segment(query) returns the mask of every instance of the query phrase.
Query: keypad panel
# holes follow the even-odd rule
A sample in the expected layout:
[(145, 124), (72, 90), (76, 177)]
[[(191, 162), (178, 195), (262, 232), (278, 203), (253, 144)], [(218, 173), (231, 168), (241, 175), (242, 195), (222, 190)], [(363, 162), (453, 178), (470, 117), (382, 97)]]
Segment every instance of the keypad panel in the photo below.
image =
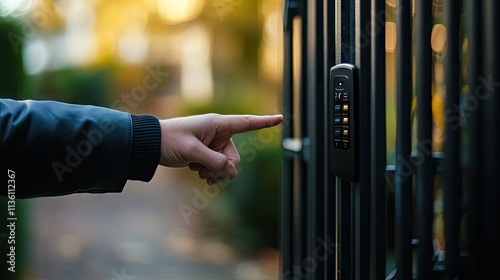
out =
[(334, 66), (330, 70), (330, 84), (328, 98), (328, 122), (329, 138), (328, 143), (330, 152), (329, 157), (332, 174), (343, 180), (354, 182), (358, 181), (359, 165), (359, 159), (358, 106), (358, 79), (355, 66), (350, 64), (342, 63)]
[(333, 120), (334, 128), (334, 147), (340, 149), (349, 149), (350, 145), (349, 138), (350, 133), (350, 129), (349, 104), (349, 96), (350, 96), (348, 87), (341, 89), (334, 89), (334, 122)]

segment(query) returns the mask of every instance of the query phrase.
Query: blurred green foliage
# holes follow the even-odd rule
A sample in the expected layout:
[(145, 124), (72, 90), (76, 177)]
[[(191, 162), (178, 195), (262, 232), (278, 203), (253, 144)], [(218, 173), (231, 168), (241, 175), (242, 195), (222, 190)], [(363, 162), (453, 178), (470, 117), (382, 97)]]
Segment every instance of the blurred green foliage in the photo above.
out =
[(37, 77), (38, 83), (36, 90), (41, 99), (54, 100), (76, 104), (86, 104), (109, 107), (111, 102), (110, 89), (111, 91), (112, 73), (113, 69), (102, 66), (91, 68), (71, 68), (54, 71), (46, 72)]
[(23, 68), (22, 51), (22, 46), (16, 45), (16, 47), (12, 45), (11, 39), (13, 35), (22, 34), (21, 27), (16, 21), (10, 19), (0, 18), (0, 86), (0, 96), (10, 98), (19, 98), (23, 96), (24, 92), (24, 86), (25, 76)]

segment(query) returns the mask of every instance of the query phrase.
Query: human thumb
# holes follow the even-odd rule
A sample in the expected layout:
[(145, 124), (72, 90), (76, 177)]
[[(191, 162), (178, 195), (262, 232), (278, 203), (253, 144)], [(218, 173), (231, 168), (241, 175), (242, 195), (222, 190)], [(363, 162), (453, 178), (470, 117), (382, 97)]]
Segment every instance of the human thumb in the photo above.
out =
[(191, 155), (190, 161), (194, 163), (198, 163), (204, 166), (212, 172), (217, 173), (225, 171), (229, 161), (227, 156), (221, 153), (215, 151), (200, 143), (200, 145), (197, 145)]

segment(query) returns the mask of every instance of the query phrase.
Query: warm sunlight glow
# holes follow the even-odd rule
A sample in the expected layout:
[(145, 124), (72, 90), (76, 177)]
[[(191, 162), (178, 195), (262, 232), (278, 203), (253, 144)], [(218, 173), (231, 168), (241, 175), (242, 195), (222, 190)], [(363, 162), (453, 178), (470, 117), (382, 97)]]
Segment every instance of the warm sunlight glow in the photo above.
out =
[(213, 96), (213, 86), (211, 65), (210, 56), (210, 43), (208, 35), (205, 28), (200, 24), (195, 24), (185, 31), (182, 36), (181, 45), (181, 92), (184, 99), (192, 103), (205, 104), (211, 101)]
[(96, 37), (94, 32), (96, 13), (95, 8), (91, 3), (82, 1), (69, 2), (65, 9), (65, 16), (66, 24), (64, 32), (64, 60), (71, 65), (85, 65), (95, 59), (97, 54), (96, 41)]
[(392, 22), (387, 22), (386, 25), (386, 52), (391, 53), (395, 52), (396, 49), (397, 39), (396, 23)]
[(28, 10), (31, 6), (32, 2), (31, 0), (0, 0), (0, 16), (4, 16), (19, 17), (23, 16)]
[(439, 53), (443, 51), (444, 51), (446, 45), (447, 37), (447, 28), (442, 24), (435, 24), (432, 29), (431, 38), (431, 44), (433, 51)]
[(392, 7), (396, 7), (396, 1), (394, 0), (386, 0), (386, 2), (388, 5)]
[(263, 32), (263, 37), (260, 54), (260, 69), (264, 77), (275, 82), (279, 82), (282, 78), (282, 67), (283, 63), (282, 56), (282, 43), (283, 37), (281, 32), (282, 28), (282, 14), (278, 9), (272, 12), (265, 18)]
[(175, 0), (158, 0), (157, 5), (158, 12), (162, 20), (169, 24), (177, 24), (191, 20), (195, 18), (199, 15), (202, 10), (204, 6), (204, 0), (181, 0), (183, 1)]
[(132, 64), (142, 63), (146, 59), (148, 52), (148, 39), (147, 35), (141, 32), (130, 32), (121, 36), (118, 40), (117, 49), (119, 57), (125, 62)]

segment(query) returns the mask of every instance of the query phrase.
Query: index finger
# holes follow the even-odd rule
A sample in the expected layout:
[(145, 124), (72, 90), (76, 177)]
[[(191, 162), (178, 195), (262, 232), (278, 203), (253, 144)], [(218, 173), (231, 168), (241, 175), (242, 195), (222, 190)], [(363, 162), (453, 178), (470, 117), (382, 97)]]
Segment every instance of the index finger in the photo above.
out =
[(270, 127), (277, 125), (282, 122), (284, 115), (278, 114), (276, 115), (266, 115), (262, 116), (252, 115), (228, 115), (224, 117), (228, 119), (223, 120), (229, 126), (231, 133), (241, 133), (249, 131), (254, 130)]

